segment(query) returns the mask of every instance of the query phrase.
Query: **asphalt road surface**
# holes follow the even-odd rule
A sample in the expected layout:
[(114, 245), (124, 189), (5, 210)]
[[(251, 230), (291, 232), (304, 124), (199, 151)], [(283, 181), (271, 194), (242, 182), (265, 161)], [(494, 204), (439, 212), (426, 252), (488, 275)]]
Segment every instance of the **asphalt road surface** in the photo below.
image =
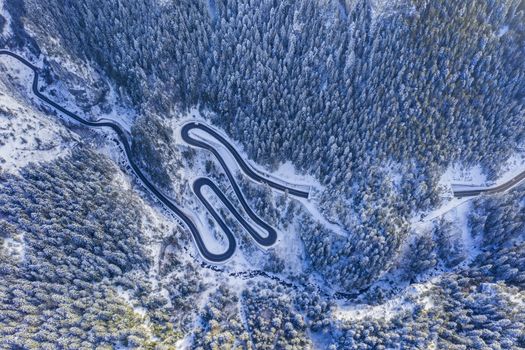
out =
[(225, 196), (215, 183), (208, 178), (198, 178), (193, 184), (193, 190), (194, 192), (221, 227), (226, 234), (229, 241), (235, 243), (232, 233), (222, 219), (213, 208), (203, 195), (201, 189), (205, 186), (211, 188), (216, 195), (252, 237), (256, 242), (263, 246), (270, 246), (274, 244), (277, 238), (277, 233), (273, 228), (256, 216), (257, 224), (264, 229), (267, 233), (266, 237), (260, 235), (242, 216)]
[(494, 187), (482, 189), (468, 190), (454, 191), (454, 196), (458, 198), (477, 196), (483, 194), (493, 194), (503, 192), (507, 190), (520, 183), (525, 177), (525, 171), (516, 176), (505, 183)]
[(300, 190), (293, 187), (284, 185), (266, 178), (260, 175), (251, 168), (243, 159), (232, 145), (223, 137), (213, 129), (202, 123), (192, 121), (187, 123), (182, 127), (181, 134), (184, 141), (193, 146), (206, 149), (213, 153), (219, 160), (223, 164), (223, 168), (227, 169), (218, 152), (210, 145), (204, 142), (191, 137), (189, 132), (194, 129), (199, 129), (211, 135), (221, 143), (232, 154), (242, 170), (246, 175), (257, 182), (268, 185), (273, 188), (301, 198), (308, 198), (309, 192)]

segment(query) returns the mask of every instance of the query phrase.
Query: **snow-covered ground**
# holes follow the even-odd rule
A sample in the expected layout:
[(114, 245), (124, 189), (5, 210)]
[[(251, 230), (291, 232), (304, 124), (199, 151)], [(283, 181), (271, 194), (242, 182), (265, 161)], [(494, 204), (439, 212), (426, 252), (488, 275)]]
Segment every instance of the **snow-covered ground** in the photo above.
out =
[(6, 22), (2, 31), (0, 35), (6, 38), (10, 37), (12, 34), (11, 22), (12, 22), (10, 14), (5, 10), (5, 0), (0, 0), (0, 15), (4, 18)]
[(412, 230), (416, 233), (425, 232), (432, 229), (434, 219), (443, 218), (448, 221), (456, 223), (460, 229), (461, 233), (461, 241), (467, 258), (464, 262), (469, 262), (475, 258), (480, 252), (479, 247), (479, 243), (473, 238), (470, 227), (468, 225), (468, 219), (471, 209), (471, 198), (463, 198), (459, 199), (455, 198), (439, 208), (426, 217), (421, 221), (413, 221), (411, 224)]
[[(62, 74), (65, 74), (69, 85), (62, 81), (56, 81), (51, 85), (47, 87), (47, 90), (55, 92), (55, 96), (50, 96), (53, 100), (69, 110), (87, 120), (110, 120), (115, 122), (120, 125), (122, 129), (130, 132), (133, 122), (136, 117), (136, 113), (134, 109), (123, 104), (121, 100), (117, 94), (116, 89), (109, 81), (98, 73), (91, 67), (79, 63), (77, 64), (69, 60), (62, 58), (59, 59), (54, 57), (52, 66)], [(83, 92), (80, 94), (95, 99), (96, 92), (86, 88), (85, 84), (89, 84), (93, 85), (98, 81), (103, 81), (108, 90), (104, 96), (103, 103), (98, 103), (90, 107), (88, 112), (82, 110), (76, 102), (74, 97), (70, 91)]]
[(142, 307), (137, 305), (140, 303), (132, 297), (129, 291), (125, 290), (120, 286), (119, 285), (116, 289), (117, 293), (129, 306), (133, 308), (134, 312), (141, 316), (142, 318), (146, 317), (146, 310)]
[(12, 99), (0, 93), (0, 169), (9, 172), (17, 172), (18, 170), (31, 162), (41, 162), (50, 161), (60, 156), (69, 154), (69, 146), (64, 143), (66, 131), (62, 130), (40, 113), (22, 106)]
[(348, 232), (344, 230), (342, 226), (328, 221), (318, 208), (316, 204), (309, 200), (302, 198), (297, 199), (310, 214), (314, 219), (326, 228), (343, 237), (348, 237)]
[[(6, 92), (11, 90), (6, 90), (8, 85), (13, 85), (17, 87), (16, 93), (21, 94), (25, 97), (32, 97), (32, 93), (33, 71), (16, 59), (10, 56), (6, 55), (0, 55), (0, 68), (2, 72), (2, 80), (4, 84), (2, 91)], [(14, 90), (10, 95), (15, 94)]]
[(114, 87), (111, 87), (110, 92), (108, 96), (111, 105), (114, 106), (109, 113), (105, 113), (99, 109), (97, 113), (93, 113), (97, 116), (96, 120), (110, 120), (120, 125), (122, 129), (126, 130), (129, 133), (131, 133), (131, 129), (133, 122), (136, 117), (136, 112), (132, 109), (128, 107), (123, 106), (117, 103), (118, 99), (115, 92)]
[[(310, 187), (313, 187), (320, 190), (324, 188), (318, 181), (316, 178), (310, 175), (300, 174), (290, 160), (286, 162), (281, 163), (277, 169), (273, 172), (269, 174), (270, 177), (279, 181), (279, 179), (285, 179), (285, 183), (293, 187), (302, 188), (306, 190)], [(250, 167), (256, 169), (261, 167), (250, 163)], [(260, 173), (268, 174), (267, 170), (259, 170)], [(243, 157), (247, 157), (244, 154)]]
[(218, 225), (217, 223), (213, 229), (210, 224), (208, 219), (206, 210), (198, 206), (192, 209), (193, 217), (196, 217), (195, 223), (207, 248), (210, 252), (218, 254), (226, 251), (228, 247), (226, 237)]
[(448, 168), (441, 178), (439, 184), (450, 191), (454, 190), (473, 189), (481, 189), (500, 185), (508, 181), (525, 170), (525, 152), (521, 151), (517, 151), (502, 165), (502, 173), (495, 179), (487, 179), (487, 176), (483, 173), (482, 169), (479, 165), (466, 169), (457, 164)]
[(501, 27), (498, 31), (496, 35), (499, 37), (501, 37), (506, 34), (509, 30), (509, 26), (507, 25), (505, 25)]
[(522, 150), (515, 153), (503, 164), (502, 169), (503, 169), (502, 173), (496, 180), (486, 184), (490, 186), (495, 186), (499, 185), (508, 181), (520, 173), (520, 172), (525, 171), (525, 151)]
[(469, 168), (464, 168), (457, 164), (448, 168), (442, 176), (440, 180), (440, 184), (446, 186), (450, 186), (453, 184), (458, 185), (479, 186), (483, 186), (487, 180), (485, 175), (483, 174), (481, 166), (476, 166)]
[(0, 250), (3, 250), (6, 255), (14, 257), (17, 261), (23, 261), (25, 254), (25, 249), (23, 241), (23, 236), (19, 236), (14, 238), (12, 237), (4, 239), (3, 243), (3, 247), (0, 248)]
[(471, 197), (465, 197), (463, 198), (453, 198), (434, 210), (428, 213), (422, 218), (417, 216), (410, 221), (413, 224), (420, 222), (430, 222), (437, 218), (441, 217), (448, 212), (469, 201), (473, 198)]
[(0, 68), (3, 76), (0, 80), (0, 168), (9, 172), (14, 172), (31, 162), (49, 161), (68, 153), (74, 140), (74, 136), (65, 128), (50, 117), (37, 110), (27, 100), (32, 93), (27, 87), (31, 86), (32, 74), (30, 70), (13, 59), (2, 56), (0, 60)]
[(382, 304), (377, 305), (359, 304), (351, 304), (347, 305), (343, 302), (338, 303), (333, 314), (336, 319), (344, 321), (359, 321), (365, 319), (380, 319), (388, 321), (398, 316), (403, 313), (412, 311), (416, 305), (421, 305), (425, 311), (429, 309), (433, 306), (433, 302), (427, 294), (433, 284), (432, 280), (421, 284), (413, 284), (407, 288), (399, 295)]
[(404, 0), (393, 0), (389, 1), (385, 0), (372, 0), (370, 4), (371, 6), (371, 12), (372, 18), (374, 22), (381, 18), (389, 16), (397, 12), (401, 12), (414, 13), (416, 10), (415, 6), (408, 1)]
[(480, 254), (479, 244), (473, 236), (472, 231), (468, 224), (468, 217), (470, 213), (471, 209), (471, 202), (466, 202), (456, 207), (454, 211), (448, 212), (450, 213), (446, 214), (452, 216), (448, 219), (455, 222), (460, 226), (461, 232), (461, 241), (463, 245), (463, 248), (466, 254), (466, 259), (464, 263), (470, 263), (476, 256)]

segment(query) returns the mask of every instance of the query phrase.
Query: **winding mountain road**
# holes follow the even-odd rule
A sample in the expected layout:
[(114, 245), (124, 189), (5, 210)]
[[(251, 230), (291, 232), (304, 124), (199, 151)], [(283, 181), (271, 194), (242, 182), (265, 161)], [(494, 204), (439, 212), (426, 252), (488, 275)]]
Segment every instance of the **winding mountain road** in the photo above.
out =
[[(246, 229), (258, 244), (265, 246), (270, 246), (274, 244), (277, 238), (275, 230), (256, 215), (251, 209), (244, 197), (233, 175), (219, 152), (211, 145), (192, 136), (190, 132), (195, 129), (203, 131), (211, 135), (219, 141), (234, 157), (245, 174), (257, 182), (299, 197), (308, 198), (309, 193), (295, 188), (289, 187), (261, 176), (254, 171), (250, 166), (245, 163), (243, 159), (232, 145), (224, 138), (212, 128), (200, 122), (191, 121), (183, 125), (181, 132), (182, 139), (187, 143), (195, 147), (207, 150), (213, 154), (219, 162), (228, 178), (231, 185), (245, 212), (250, 218), (254, 222), (269, 234), (265, 237), (261, 236), (245, 221), (221, 192), (209, 179), (201, 178), (196, 180), (193, 186), (193, 190), (197, 196), (216, 220), (220, 223), (215, 212), (204, 198), (200, 190), (205, 185), (211, 188), (219, 197), (245, 229)], [(226, 233), (225, 225), (219, 224)]]
[[(191, 145), (209, 150), (215, 155), (223, 167), (245, 211), (253, 221), (267, 232), (267, 236), (262, 236), (246, 221), (242, 217), (216, 185), (207, 178), (198, 178), (193, 184), (194, 192), (221, 227), (225, 233), (228, 241), (228, 248), (222, 253), (214, 253), (208, 250), (193, 220), (185, 210), (181, 208), (152, 184), (134, 161), (131, 146), (131, 136), (117, 123), (110, 120), (98, 121), (89, 121), (66, 109), (50, 99), (39, 91), (39, 68), (17, 54), (7, 50), (0, 50), (0, 55), (6, 55), (14, 58), (33, 71), (32, 91), (36, 97), (67, 116), (84, 125), (95, 128), (110, 128), (117, 136), (126, 155), (130, 167), (143, 184), (153, 195), (182, 221), (191, 234), (202, 257), (210, 262), (217, 263), (227, 261), (236, 251), (236, 241), (230, 230), (221, 218), (204, 197), (201, 190), (205, 186), (211, 188), (218, 197), (258, 244), (269, 247), (275, 243), (277, 236), (276, 231), (251, 211), (231, 173), (219, 153), (210, 145), (192, 138), (189, 134), (189, 130), (193, 128), (204, 128), (198, 123), (190, 123), (185, 125), (183, 129), (184, 140)], [(272, 187), (306, 199), (309, 193), (300, 191), (292, 187), (288, 187), (263, 178), (253, 171), (242, 159), (236, 150), (221, 136), (212, 129), (207, 127), (204, 130), (215, 136), (234, 156), (245, 173), (256, 181), (268, 184)]]
[(193, 190), (194, 192), (221, 227), (226, 234), (231, 245), (233, 237), (228, 227), (206, 199), (204, 197), (201, 190), (204, 186), (211, 188), (216, 195), (258, 244), (265, 246), (271, 246), (276, 242), (277, 234), (273, 228), (259, 218), (254, 213), (252, 218), (256, 223), (268, 233), (266, 237), (261, 236), (242, 216), (214, 183), (209, 178), (197, 178), (193, 184)]
[(150, 182), (137, 165), (133, 159), (131, 148), (128, 140), (129, 136), (118, 124), (110, 121), (98, 122), (100, 121), (89, 121), (64, 108), (41, 93), (38, 88), (39, 76), (39, 68), (35, 66), (21, 56), (6, 50), (0, 50), (0, 55), (7, 55), (16, 59), (32, 70), (34, 74), (32, 89), (34, 95), (57, 110), (80, 123), (90, 127), (106, 127), (112, 129), (116, 134), (123, 148), (129, 163), (133, 171), (151, 193), (172, 212), (182, 220), (191, 233), (200, 252), (204, 258), (212, 262), (222, 262), (230, 258), (235, 251), (235, 244), (230, 244), (228, 248), (225, 252), (218, 254), (213, 253), (208, 250), (193, 220), (180, 208)]
[(195, 121), (191, 121), (182, 126), (181, 135), (184, 141), (189, 144), (196, 147), (205, 149), (213, 153), (219, 160), (226, 171), (227, 167), (222, 158), (215, 148), (212, 146), (191, 136), (190, 133), (191, 130), (200, 130), (211, 135), (216, 139), (231, 153), (242, 170), (246, 175), (255, 181), (281, 191), (286, 192), (297, 197), (305, 198), (309, 198), (309, 192), (274, 181), (259, 174), (248, 165), (233, 146), (219, 133), (212, 128), (200, 122)]

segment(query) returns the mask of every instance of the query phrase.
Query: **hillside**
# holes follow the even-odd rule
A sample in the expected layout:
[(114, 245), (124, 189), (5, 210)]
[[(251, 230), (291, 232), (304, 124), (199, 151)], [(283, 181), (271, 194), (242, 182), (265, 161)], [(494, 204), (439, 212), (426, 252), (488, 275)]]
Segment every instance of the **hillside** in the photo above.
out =
[(0, 281), (0, 348), (141, 349), (525, 349), (525, 184), (525, 2), (521, 0), (498, 1), (421, 0), (231, 1), (87, 0), (75, 1), (0, 0)]

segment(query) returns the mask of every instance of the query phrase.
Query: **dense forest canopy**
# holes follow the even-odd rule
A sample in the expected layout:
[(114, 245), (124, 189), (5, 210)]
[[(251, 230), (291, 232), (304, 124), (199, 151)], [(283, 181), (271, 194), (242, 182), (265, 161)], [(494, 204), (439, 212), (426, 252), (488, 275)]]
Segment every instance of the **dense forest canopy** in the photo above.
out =
[(102, 2), (85, 0), (72, 3), (61, 1), (27, 1), (28, 15), (33, 22), (53, 31), (71, 51), (99, 64), (138, 104), (160, 111), (169, 111), (174, 105), (189, 106), (201, 103), (218, 113), (218, 121), (236, 138), (244, 142), (250, 155), (264, 163), (293, 159), (296, 165), (314, 173), (325, 183), (349, 183), (365, 164), (390, 160), (442, 165), (458, 159), (494, 167), (494, 160), (503, 160), (523, 136), (522, 112), (525, 94), (523, 53), (524, 23), (522, 1), (414, 1), (389, 14), (373, 13), (367, 0), (344, 6), (336, 1), (192, 1), (166, 2), (143, 0), (122, 3), (116, 0)]
[[(172, 122), (193, 108), (236, 141), (251, 159), (271, 170), (289, 160), (299, 172), (317, 180), (310, 203), (319, 216), (286, 193), (275, 192), (234, 174), (252, 209), (279, 231), (279, 245), (296, 244), (295, 250), (259, 250), (247, 239), (239, 239), (239, 250), (255, 265), (238, 272), (235, 266), (211, 266), (199, 258), (186, 231), (151, 224), (148, 208), (161, 209), (131, 176), (131, 188), (124, 188), (114, 177), (123, 170), (93, 148), (112, 139), (105, 132), (89, 134), (77, 126), (71, 128), (82, 136), (70, 154), (48, 162), (21, 167), (16, 174), (0, 171), (0, 333), (0, 348), (122, 348), (169, 349), (183, 345), (197, 349), (312, 349), (525, 349), (525, 190), (522, 185), (497, 195), (483, 196), (424, 222), (422, 214), (438, 207), (445, 198), (438, 182), (447, 168), (480, 166), (486, 174), (501, 175), (504, 162), (523, 147), (525, 128), (525, 0), (402, 0), (389, 2), (378, 0), (104, 0), (0, 0), (0, 11), (7, 9), (11, 16), (0, 16), (0, 31), (10, 30), (10, 37), (0, 32), (0, 43), (36, 62), (41, 48), (54, 63), (42, 59), (42, 91), (63, 103), (73, 104), (63, 73), (74, 67), (90, 67), (98, 72), (85, 87), (85, 104), (76, 104), (85, 112), (99, 103), (112, 110), (107, 95), (116, 87), (115, 98), (129, 103), (138, 116), (130, 126), (133, 154), (146, 175), (181, 206), (196, 211), (188, 177), (203, 169), (223, 190), (229, 186), (215, 159), (179, 144)], [(17, 113), (2, 105), (0, 118), (16, 119)], [(242, 230), (231, 216), (226, 221), (239, 236)], [(34, 107), (35, 102), (21, 90), (18, 97)], [(220, 239), (212, 222), (210, 235)], [(235, 203), (235, 195), (225, 189), (226, 196)], [(80, 72), (74, 84), (83, 85)]]
[[(198, 105), (214, 113), (213, 121), (242, 143), (249, 156), (258, 162), (272, 166), (290, 159), (300, 171), (313, 174), (325, 188), (319, 200), (325, 214), (342, 225), (349, 234), (347, 239), (335, 239), (333, 233), (306, 223), (302, 236), (317, 269), (344, 288), (359, 288), (374, 280), (386, 266), (390, 266), (408, 233), (407, 220), (417, 212), (435, 207), (439, 202), (437, 181), (447, 166), (457, 162), (465, 166), (479, 164), (488, 172), (497, 172), (501, 165), (524, 140), (525, 62), (522, 58), (525, 52), (525, 6), (522, 0), (501, 1), (414, 0), (383, 6), (363, 0), (353, 2), (327, 1), (166, 1), (146, 0), (122, 2), (118, 0), (68, 2), (57, 0), (45, 2), (27, 0), (26, 5), (28, 24), (57, 38), (70, 53), (100, 67), (147, 117), (147, 127), (135, 127), (136, 150), (164, 149), (173, 158), (168, 134), (155, 132), (153, 114), (165, 118), (172, 116), (172, 112)], [(146, 166), (162, 185), (169, 186), (162, 157), (156, 154)]]

